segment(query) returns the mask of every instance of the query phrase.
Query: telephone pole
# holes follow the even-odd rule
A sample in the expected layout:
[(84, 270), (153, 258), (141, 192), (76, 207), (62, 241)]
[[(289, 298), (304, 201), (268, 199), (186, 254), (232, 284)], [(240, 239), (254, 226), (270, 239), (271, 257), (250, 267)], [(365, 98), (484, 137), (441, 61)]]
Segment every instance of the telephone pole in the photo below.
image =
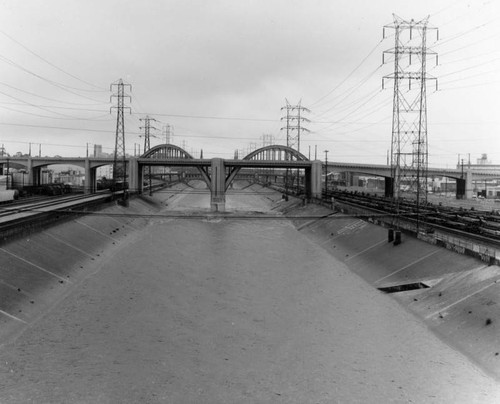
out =
[(111, 95), (110, 99), (116, 98), (117, 102), (117, 106), (112, 106), (110, 110), (115, 109), (117, 110), (117, 116), (116, 129), (115, 144), (113, 168), (113, 181), (114, 189), (116, 189), (118, 181), (122, 183), (123, 195), (122, 202), (123, 206), (127, 204), (127, 192), (128, 184), (127, 186), (125, 143), (124, 109), (128, 109), (131, 114), (131, 110), (130, 107), (125, 106), (125, 99), (129, 99), (131, 102), (131, 97), (125, 93), (125, 87), (127, 87), (131, 90), (131, 85), (123, 82), (120, 78), (116, 83), (112, 83), (110, 87), (110, 91), (116, 88), (116, 92)]
[(426, 68), (428, 56), (435, 56), (437, 65), (437, 54), (427, 47), (427, 30), (438, 30), (427, 26), (429, 17), (419, 21), (412, 20), (406, 21), (393, 14), (393, 24), (384, 26), (384, 39), (386, 29), (395, 29), (395, 47), (383, 52), (383, 64), (387, 55), (394, 57), (394, 72), (382, 78), (382, 88), (384, 88), (384, 80), (389, 79), (394, 82), (392, 134), (390, 158), (392, 183), (391, 189), (396, 213), (393, 224), (395, 228), (399, 229), (399, 207), (403, 191), (407, 197), (415, 199), (417, 218), (417, 232), (420, 206), (427, 204), (428, 154), (427, 129), (427, 112), (426, 89), (428, 80), (435, 80), (437, 90), (437, 79), (427, 74)]

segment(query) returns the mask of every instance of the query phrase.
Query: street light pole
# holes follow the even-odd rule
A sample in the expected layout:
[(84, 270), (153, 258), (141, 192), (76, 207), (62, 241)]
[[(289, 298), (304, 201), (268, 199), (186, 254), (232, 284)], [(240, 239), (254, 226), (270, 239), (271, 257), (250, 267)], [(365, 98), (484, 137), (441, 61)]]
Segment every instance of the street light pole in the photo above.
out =
[(325, 200), (327, 197), (327, 191), (328, 189), (327, 184), (328, 166), (327, 168), (328, 163), (327, 156), (329, 151), (327, 150), (323, 151), (325, 152)]

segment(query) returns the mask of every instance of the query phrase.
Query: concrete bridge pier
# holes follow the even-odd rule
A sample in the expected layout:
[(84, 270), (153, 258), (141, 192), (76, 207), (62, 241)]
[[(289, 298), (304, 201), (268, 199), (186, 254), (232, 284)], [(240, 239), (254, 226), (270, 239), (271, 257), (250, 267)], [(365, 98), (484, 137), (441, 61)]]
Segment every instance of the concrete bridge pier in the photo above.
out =
[(225, 201), (226, 179), (225, 165), (223, 159), (219, 158), (213, 158), (211, 161), (211, 182), (210, 186), (211, 192), (211, 211), (225, 212)]
[[(27, 169), (27, 180), (25, 185), (31, 186), (36, 184), (36, 178), (35, 178), (33, 166), (31, 157), (30, 156), (27, 160), (26, 171)], [(38, 176), (39, 178), (39, 173)]]
[(460, 178), (456, 179), (457, 188), (456, 189), (456, 199), (471, 199), (473, 195), (473, 187), (472, 174), (471, 170), (467, 170), (464, 174), (465, 178)]
[(143, 181), (143, 166), (139, 170), (139, 165), (136, 157), (130, 157), (128, 160), (128, 186), (129, 192), (134, 193), (141, 193), (143, 189), (142, 187)]
[(28, 162), (27, 166), (28, 174), (27, 180), (28, 185), (32, 185), (37, 186), (41, 185), (42, 181), (42, 167), (33, 167), (32, 160), (31, 158), (28, 158)]
[(90, 158), (86, 158), (85, 161), (85, 180), (84, 193), (87, 194), (95, 193), (96, 191), (97, 186), (96, 179), (96, 170), (91, 168), (90, 162)]
[[(308, 189), (310, 186), (310, 196), (313, 198), (321, 198), (322, 194), (322, 182), (321, 178), (322, 174), (322, 162), (318, 160), (312, 161), (312, 163), (309, 175), (308, 174), (308, 170), (306, 170), (306, 194), (309, 195)], [(309, 181), (309, 186), (307, 185)]]
[(468, 169), (465, 174), (465, 199), (471, 199), (473, 195), (473, 188), (472, 173), (470, 169)]

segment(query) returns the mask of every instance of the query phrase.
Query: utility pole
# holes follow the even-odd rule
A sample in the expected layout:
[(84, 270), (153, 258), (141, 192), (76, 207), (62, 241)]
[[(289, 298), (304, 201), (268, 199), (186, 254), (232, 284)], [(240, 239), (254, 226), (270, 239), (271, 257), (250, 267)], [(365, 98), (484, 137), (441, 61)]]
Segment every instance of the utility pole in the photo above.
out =
[[(394, 228), (399, 229), (399, 206), (403, 188), (408, 192), (407, 196), (416, 198), (416, 210), (418, 218), (421, 204), (427, 204), (427, 181), (428, 161), (426, 80), (435, 80), (437, 90), (437, 79), (428, 75), (426, 69), (428, 56), (435, 56), (437, 65), (437, 54), (427, 47), (427, 30), (438, 30), (427, 26), (429, 17), (419, 21), (412, 20), (406, 21), (393, 14), (393, 24), (384, 26), (384, 39), (386, 29), (395, 29), (395, 47), (383, 53), (383, 64), (387, 55), (394, 57), (394, 72), (382, 78), (382, 88), (384, 88), (384, 79), (390, 79), (394, 81), (391, 153), (391, 176), (393, 180), (392, 195), (396, 212), (393, 223)], [(399, 244), (397, 237), (395, 243)]]
[(112, 83), (110, 87), (110, 91), (116, 88), (116, 92), (111, 95), (110, 99), (116, 98), (117, 102), (116, 106), (111, 107), (111, 111), (114, 107), (117, 111), (116, 131), (113, 170), (113, 188), (116, 189), (117, 183), (121, 181), (123, 191), (121, 204), (127, 207), (128, 203), (126, 165), (125, 142), (124, 110), (128, 109), (131, 114), (131, 108), (125, 106), (125, 99), (129, 99), (131, 102), (131, 97), (125, 93), (125, 87), (132, 89), (130, 84), (125, 84), (120, 78), (116, 83)]
[[(144, 139), (144, 153), (145, 153), (150, 150), (151, 147), (150, 142), (150, 130), (151, 128), (155, 129), (157, 128), (151, 126), (151, 121), (157, 121), (153, 118), (148, 117), (150, 116), (146, 116), (143, 120), (141, 117), (140, 121), (145, 121), (145, 126), (139, 128), (145, 130)], [(147, 166), (147, 175), (149, 183), (149, 194), (151, 197), (152, 193), (152, 171), (151, 166)]]
[(324, 151), (325, 155), (325, 201), (327, 198), (327, 194), (328, 188), (327, 183), (328, 185), (328, 157), (327, 159), (328, 153), (330, 151), (326, 150)]

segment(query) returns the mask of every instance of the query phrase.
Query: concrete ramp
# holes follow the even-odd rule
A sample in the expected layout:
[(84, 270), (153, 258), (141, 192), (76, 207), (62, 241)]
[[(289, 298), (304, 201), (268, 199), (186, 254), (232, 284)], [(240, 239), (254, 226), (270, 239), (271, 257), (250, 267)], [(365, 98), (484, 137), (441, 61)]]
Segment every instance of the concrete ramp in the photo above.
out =
[(421, 319), (448, 343), (463, 352), (489, 372), (500, 378), (500, 267), (487, 265), (478, 259), (464, 255), (403, 235), (403, 241), (398, 247), (388, 242), (388, 230), (354, 217), (339, 216), (334, 219), (324, 219), (302, 226), (297, 226), (298, 230), (306, 234), (336, 257), (344, 261), (351, 270), (379, 290), (388, 293)]
[(500, 378), (500, 266), (479, 266), (471, 270), (450, 274), (444, 277), (431, 288), (417, 290), (406, 293), (394, 293), (392, 296), (420, 317), (439, 335), (465, 353), (472, 359)]

